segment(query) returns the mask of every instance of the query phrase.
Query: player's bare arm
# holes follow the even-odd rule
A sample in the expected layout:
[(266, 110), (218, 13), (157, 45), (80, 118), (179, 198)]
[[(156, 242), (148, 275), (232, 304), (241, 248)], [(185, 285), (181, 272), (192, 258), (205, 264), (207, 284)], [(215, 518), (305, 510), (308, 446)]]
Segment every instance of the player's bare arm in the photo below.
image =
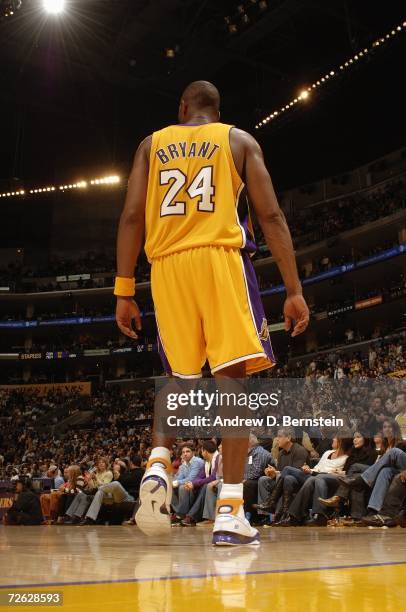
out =
[[(138, 257), (143, 245), (145, 229), (145, 208), (148, 180), (149, 154), (151, 146), (151, 136), (148, 136), (138, 147), (129, 179), (127, 193), (122, 214), (120, 218), (117, 241), (117, 276), (125, 278), (133, 278)], [(121, 332), (131, 338), (136, 339), (137, 335), (130, 324), (134, 319), (136, 329), (141, 330), (141, 318), (139, 308), (131, 296), (126, 297), (118, 296), (117, 300), (116, 313), (116, 321)]]
[(298, 275), (293, 245), (290, 232), (283, 212), (279, 206), (269, 173), (265, 165), (262, 150), (257, 141), (250, 134), (235, 128), (231, 130), (230, 143), (235, 163), (239, 173), (246, 185), (249, 197), (264, 235), (267, 244), (278, 266), (286, 288), (287, 296), (284, 306), (285, 330), (289, 331), (293, 327), (292, 336), (296, 336), (301, 333), (307, 328), (309, 320), (309, 310), (302, 294), (302, 289)]

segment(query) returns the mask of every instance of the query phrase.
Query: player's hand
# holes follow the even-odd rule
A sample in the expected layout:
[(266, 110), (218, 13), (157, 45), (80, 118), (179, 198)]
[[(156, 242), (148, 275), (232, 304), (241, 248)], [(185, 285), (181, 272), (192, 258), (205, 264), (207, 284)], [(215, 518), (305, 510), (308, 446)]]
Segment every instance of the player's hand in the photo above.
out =
[(406, 483), (406, 470), (405, 470), (401, 472), (400, 473), (400, 480), (404, 483)]
[(131, 321), (134, 320), (136, 329), (140, 331), (142, 327), (141, 322), (141, 314), (138, 306), (132, 298), (128, 297), (123, 297), (117, 296), (116, 315), (116, 322), (121, 332), (132, 339), (137, 339), (138, 337), (135, 331), (131, 327)]
[(286, 298), (284, 305), (284, 311), (285, 331), (289, 332), (293, 326), (292, 338), (304, 332), (308, 326), (309, 320), (309, 310), (305, 300), (301, 294), (294, 294)]

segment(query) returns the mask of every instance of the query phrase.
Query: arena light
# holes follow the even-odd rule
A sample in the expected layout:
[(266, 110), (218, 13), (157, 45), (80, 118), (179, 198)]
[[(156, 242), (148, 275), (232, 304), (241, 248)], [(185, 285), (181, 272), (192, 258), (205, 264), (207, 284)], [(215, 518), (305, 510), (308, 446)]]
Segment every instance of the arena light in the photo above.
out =
[(120, 182), (120, 177), (116, 175), (112, 175), (112, 176), (103, 177), (103, 178), (92, 179), (89, 183), (93, 185), (112, 184), (116, 184)]
[(22, 4), (22, 0), (0, 0), (0, 19), (14, 16), (19, 9), (21, 8)]
[(65, 0), (43, 0), (43, 6), (46, 12), (55, 15), (60, 14), (64, 11), (65, 7)]
[(45, 186), (47, 187), (36, 188), (30, 189), (29, 192), (31, 194), (37, 193), (52, 192), (56, 190), (57, 189), (53, 186)]
[(254, 127), (258, 129), (277, 117), (278, 115), (283, 114), (290, 109), (300, 100), (306, 100), (313, 89), (317, 89), (325, 85), (336, 77), (344, 72), (369, 55), (372, 51), (376, 51), (383, 46), (388, 44), (393, 37), (399, 34), (402, 30), (406, 29), (406, 20), (384, 36), (379, 38), (372, 42), (371, 46), (359, 51), (338, 66), (337, 70), (332, 69), (305, 89), (302, 90), (298, 97), (293, 99), (282, 107), (263, 118)]
[(0, 197), (9, 197), (25, 195), (34, 195), (47, 193), (51, 193), (57, 191), (63, 192), (73, 190), (85, 190), (91, 185), (118, 185), (122, 179), (117, 175), (110, 175), (95, 179), (90, 180), (92, 181), (82, 180), (71, 183), (62, 184), (58, 186), (50, 185), (30, 188), (27, 192), (23, 189), (16, 191), (12, 191), (0, 193)]
[(13, 197), (18, 196), (25, 195), (25, 190), (20, 190), (16, 191), (0, 193), (0, 197)]
[(59, 186), (59, 190), (63, 191), (73, 189), (83, 189), (87, 187), (88, 185), (87, 181), (83, 181), (85, 180), (76, 183), (64, 185)]

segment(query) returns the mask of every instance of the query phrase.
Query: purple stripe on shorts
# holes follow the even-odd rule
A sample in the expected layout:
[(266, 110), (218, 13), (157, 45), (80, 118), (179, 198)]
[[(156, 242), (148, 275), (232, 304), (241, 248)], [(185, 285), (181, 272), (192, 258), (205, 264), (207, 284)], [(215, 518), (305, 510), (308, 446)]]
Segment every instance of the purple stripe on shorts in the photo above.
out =
[(158, 330), (157, 339), (158, 352), (165, 370), (168, 375), (172, 375), (172, 370), (165, 352), (159, 333), (159, 328), (157, 319), (155, 314), (155, 316)]
[(257, 330), (262, 344), (263, 349), (267, 356), (269, 358), (274, 362), (276, 362), (272, 347), (266, 319), (257, 281), (256, 274), (249, 255), (246, 251), (242, 250), (241, 252), (248, 289), (249, 296)]

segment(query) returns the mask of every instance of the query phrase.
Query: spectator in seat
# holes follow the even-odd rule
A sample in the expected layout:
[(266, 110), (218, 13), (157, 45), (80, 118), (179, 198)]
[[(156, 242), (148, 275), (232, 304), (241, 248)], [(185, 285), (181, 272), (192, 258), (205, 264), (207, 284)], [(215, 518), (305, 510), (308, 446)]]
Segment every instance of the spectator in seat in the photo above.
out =
[(100, 486), (110, 483), (113, 479), (113, 474), (109, 467), (107, 459), (101, 458), (97, 461), (97, 466), (95, 470), (89, 470), (85, 475), (85, 479), (87, 482), (87, 488), (90, 489), (98, 488)]
[(78, 524), (83, 525), (91, 525), (96, 523), (100, 509), (104, 500), (108, 497), (112, 498), (114, 503), (130, 502), (134, 502), (138, 499), (140, 484), (145, 470), (141, 468), (142, 458), (138, 455), (132, 454), (130, 457), (130, 465), (128, 470), (123, 462), (116, 461), (113, 467), (114, 481), (100, 486), (95, 494), (83, 520)]
[(17, 496), (11, 507), (6, 514), (3, 521), (5, 525), (39, 525), (42, 523), (43, 519), (39, 497), (33, 492), (32, 487), (31, 479), (22, 477), (16, 482), (16, 490)]
[(211, 524), (214, 523), (215, 518), (216, 502), (222, 486), (223, 480), (222, 448), (221, 442), (218, 447), (219, 457), (216, 470), (215, 479), (207, 484), (206, 488), (204, 505), (202, 518), (204, 520), (197, 525)]
[[(181, 456), (181, 448), (178, 448), (178, 444), (174, 444), (172, 447), (172, 451), (171, 460), (173, 473), (177, 472), (180, 466), (182, 461)], [(179, 442), (180, 446), (183, 443)]]
[(64, 524), (75, 524), (79, 523), (91, 503), (93, 496), (97, 491), (99, 487), (110, 483), (113, 479), (113, 474), (109, 469), (107, 459), (99, 459), (96, 470), (89, 470), (85, 475), (85, 487), (77, 493), (67, 511), (66, 512), (67, 517), (64, 521)]
[[(64, 517), (68, 508), (72, 502), (76, 494), (83, 489), (86, 484), (79, 465), (70, 465), (66, 470), (64, 474), (66, 473), (66, 481), (59, 489), (60, 492), (57, 523), (64, 523)], [(52, 499), (51, 501), (51, 513), (52, 511)]]
[[(326, 524), (329, 517), (325, 502), (328, 494), (336, 491), (340, 486), (340, 476), (344, 476), (349, 473), (353, 473), (365, 469), (376, 461), (377, 455), (376, 451), (373, 447), (369, 438), (360, 432), (355, 432), (353, 436), (353, 443), (342, 471), (338, 470), (334, 473), (317, 475), (314, 483), (314, 487), (312, 507), (312, 514), (318, 516), (308, 524), (318, 526), (322, 526)], [(338, 504), (331, 504), (331, 506), (340, 507), (340, 497), (334, 496), (329, 499), (338, 500)], [(348, 448), (347, 440), (344, 446)]]
[(396, 420), (390, 419), (385, 419), (382, 427), (384, 439), (384, 443), (383, 445), (385, 453), (389, 450), (393, 448), (399, 448), (406, 452), (406, 441), (403, 440), (401, 430), (399, 424)]
[(362, 472), (370, 466), (374, 464), (378, 455), (376, 450), (366, 435), (358, 431), (353, 434), (353, 446), (350, 452), (341, 474), (336, 473), (335, 480), (330, 479), (329, 484), (330, 491), (335, 488), (335, 493), (332, 497), (328, 497), (323, 491), (327, 488), (321, 485), (321, 481), (316, 484), (315, 491), (315, 495), (318, 494), (318, 500), (322, 505), (332, 507), (339, 507), (343, 498), (339, 495), (344, 486), (340, 483), (339, 476), (350, 475)]
[(358, 490), (362, 492), (366, 492), (369, 497), (368, 504), (368, 509), (371, 514), (375, 514), (380, 513), (393, 477), (401, 471), (406, 471), (406, 452), (396, 447), (390, 449), (382, 456), (380, 460), (360, 474), (348, 477), (340, 477), (342, 484), (350, 489)]
[(395, 419), (400, 428), (402, 437), (406, 442), (406, 404), (405, 393), (401, 393), (396, 396), (395, 405), (395, 411), (396, 415)]
[(186, 483), (194, 480), (197, 476), (204, 465), (204, 460), (194, 455), (194, 447), (188, 443), (182, 445), (181, 456), (181, 464), (173, 480), (173, 489), (172, 504), (173, 513), (172, 520), (173, 524), (180, 524), (180, 520), (185, 517), (187, 512), (193, 503), (195, 495), (193, 489), (185, 487)]
[(120, 474), (119, 481), (126, 491), (128, 491), (134, 498), (137, 501), (139, 497), (139, 490), (140, 486), (145, 470), (142, 466), (142, 456), (134, 452), (130, 453), (129, 460), (129, 468), (124, 473)]
[(254, 514), (254, 523), (257, 520), (255, 507), (258, 496), (258, 483), (260, 478), (264, 473), (266, 466), (274, 466), (274, 461), (271, 453), (260, 445), (256, 436), (252, 432), (249, 437), (248, 452), (247, 459), (245, 465), (243, 485), (244, 509), (250, 519), (253, 512)]
[[(258, 482), (258, 502), (256, 507), (259, 514), (267, 514), (275, 512), (279, 500), (283, 493), (283, 481), (279, 481), (281, 473), (286, 467), (300, 468), (309, 461), (309, 452), (301, 445), (294, 441), (294, 430), (290, 428), (282, 428), (277, 431), (276, 442), (279, 450), (276, 467), (273, 462), (269, 462)], [(275, 489), (277, 482), (279, 486)]]
[(47, 478), (53, 479), (54, 481), (54, 488), (57, 489), (65, 482), (63, 477), (59, 475), (59, 470), (57, 466), (52, 464), (48, 467), (47, 474)]
[[(352, 444), (352, 439), (342, 438), (335, 436), (332, 441), (332, 449), (324, 453), (318, 463), (312, 468), (306, 464), (300, 469), (289, 467), (284, 468), (280, 476), (284, 493), (284, 501), (283, 514), (280, 520), (274, 525), (283, 526), (294, 526), (302, 523), (308, 511), (312, 506), (314, 488), (316, 477), (320, 474), (333, 474), (342, 470), (348, 457), (348, 453)], [(327, 520), (323, 520), (323, 524), (327, 524)]]
[[(396, 472), (391, 464), (392, 454), (388, 460), (387, 455), (394, 449), (406, 451), (406, 443), (402, 440), (399, 426), (397, 422), (393, 420), (388, 419), (383, 422), (383, 437), (381, 447), (381, 454), (374, 465), (370, 468), (367, 464), (361, 463), (356, 463), (351, 466), (347, 473), (347, 480), (341, 480), (340, 485), (333, 496), (329, 498), (323, 498), (319, 500), (323, 505), (333, 507), (338, 507), (340, 503), (350, 499), (350, 509), (352, 521), (359, 521), (366, 513), (366, 506), (365, 497), (369, 498), (370, 510), (374, 513), (380, 510), (391, 481)], [(376, 490), (370, 498), (371, 492), (369, 488), (363, 485), (364, 472), (373, 467), (376, 469), (376, 475), (377, 483)], [(350, 483), (355, 480), (355, 485), (349, 486), (347, 484), (348, 478)], [(382, 474), (379, 473), (382, 468)], [(366, 477), (368, 480), (368, 473)]]
[(212, 440), (203, 441), (201, 453), (204, 460), (204, 465), (202, 466), (198, 475), (194, 480), (185, 483), (185, 487), (195, 492), (197, 496), (192, 506), (188, 511), (185, 517), (181, 522), (182, 526), (190, 526), (194, 525), (202, 519), (204, 507), (207, 485), (215, 480), (220, 459), (220, 455), (217, 449), (216, 443)]
[(10, 480), (13, 481), (17, 482), (19, 478), (19, 472), (17, 468), (13, 468), (11, 471), (11, 475)]
[(384, 452), (383, 445), (384, 443), (383, 434), (381, 431), (377, 431), (374, 436), (373, 439), (376, 451), (378, 456), (382, 454)]
[[(57, 476), (59, 477), (54, 478), (54, 488), (48, 493), (41, 494), (40, 499), (42, 512), (44, 519), (47, 523), (52, 524), (57, 519), (59, 514), (60, 498), (68, 480), (68, 472), (69, 468), (64, 469), (64, 478)], [(51, 471), (57, 471), (57, 466), (50, 466), (48, 473), (50, 473), (51, 467), (55, 469)]]
[(406, 528), (406, 469), (394, 477), (387, 493), (380, 513), (366, 516), (361, 519), (361, 523), (366, 526), (383, 527), (392, 527), (399, 525)]

